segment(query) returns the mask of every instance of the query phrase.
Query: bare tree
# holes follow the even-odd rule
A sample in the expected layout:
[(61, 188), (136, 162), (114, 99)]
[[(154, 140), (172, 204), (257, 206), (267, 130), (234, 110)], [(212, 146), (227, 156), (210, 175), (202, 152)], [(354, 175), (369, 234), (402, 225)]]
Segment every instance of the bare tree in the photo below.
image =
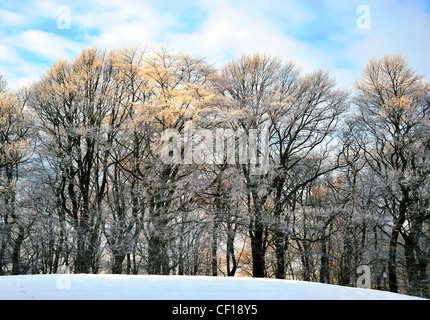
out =
[[(239, 113), (232, 126), (237, 130), (242, 130), (246, 136), (253, 129), (261, 131), (266, 120), (269, 109), (275, 101), (275, 94), (279, 84), (278, 76), (282, 68), (281, 59), (261, 54), (250, 55), (244, 54), (237, 59), (229, 62), (222, 69), (220, 74), (219, 89), (227, 98), (227, 103)], [(246, 188), (245, 194), (249, 220), (248, 231), (251, 242), (252, 256), (252, 273), (254, 277), (265, 277), (265, 254), (267, 249), (269, 232), (267, 222), (267, 216), (264, 205), (272, 192), (271, 183), (268, 179), (268, 173), (261, 175), (252, 175), (249, 156), (243, 163), (237, 163), (243, 177)]]
[(0, 204), (0, 275), (5, 274), (6, 270), (4, 268), (8, 263), (12, 263), (12, 274), (21, 274), (20, 250), (26, 233), (26, 219), (24, 214), (18, 206), (18, 192), (20, 187), (18, 184), (22, 174), (21, 171), (22, 164), (28, 160), (31, 155), (29, 126), (30, 122), (28, 115), (25, 109), (26, 96), (21, 94), (12, 92), (7, 88), (7, 85), (0, 74)]
[[(221, 76), (224, 80), (223, 92), (231, 98), (232, 103), (244, 116), (237, 121), (239, 127), (247, 132), (252, 128), (267, 126), (269, 133), (269, 145), (271, 165), (271, 172), (253, 177), (250, 173), (250, 165), (241, 165), (248, 191), (250, 224), (249, 230), (253, 251), (253, 260), (254, 276), (264, 276), (264, 258), (269, 232), (273, 233), (276, 250), (277, 269), (276, 277), (285, 278), (285, 254), (287, 233), (283, 225), (286, 206), (292, 200), (299, 189), (335, 167), (324, 163), (329, 156), (331, 136), (346, 105), (347, 94), (335, 89), (335, 83), (325, 71), (317, 71), (302, 77), (300, 69), (291, 62), (283, 64), (280, 59), (260, 54), (243, 55), (238, 59), (229, 63), (224, 67)], [(304, 166), (304, 160), (312, 156), (315, 160), (310, 166)], [(300, 171), (307, 174), (293, 176), (293, 171), (300, 167)], [(319, 152), (322, 157), (314, 157)]]
[[(143, 230), (148, 243), (148, 273), (153, 274), (168, 274), (173, 267), (169, 262), (168, 245), (170, 238), (175, 236), (169, 234), (169, 226), (174, 217), (172, 216), (178, 208), (180, 196), (186, 190), (181, 190), (181, 186), (187, 185), (181, 181), (192, 172), (192, 163), (185, 165), (184, 153), (188, 145), (180, 136), (184, 137), (187, 123), (193, 122), (192, 126), (202, 121), (202, 117), (212, 105), (213, 93), (209, 85), (209, 80), (213, 70), (201, 59), (193, 58), (187, 55), (163, 49), (151, 51), (145, 58), (145, 63), (140, 75), (146, 78), (150, 89), (148, 100), (136, 105), (136, 113), (133, 120), (134, 132), (134, 147), (140, 147), (140, 157), (134, 160), (134, 169), (129, 172), (136, 178), (143, 182), (145, 193), (146, 216)], [(170, 141), (166, 137), (169, 133), (173, 133), (178, 144), (174, 146), (175, 150), (169, 150), (168, 145)], [(193, 137), (187, 137), (190, 143)]]
[(297, 79), (291, 79), (290, 70), (282, 82), (288, 84), (287, 90), (282, 91), (278, 99), (278, 104), (269, 112), (271, 124), (271, 136), (270, 143), (273, 153), (275, 177), (273, 182), (274, 186), (274, 212), (275, 224), (274, 235), (276, 247), (277, 269), (276, 278), (285, 278), (285, 242), (288, 234), (282, 227), (285, 218), (285, 211), (295, 201), (298, 191), (319, 177), (337, 168), (339, 164), (333, 142), (335, 132), (342, 114), (346, 109), (347, 94), (342, 91), (336, 90), (334, 79), (330, 78), (328, 72), (322, 71), (317, 71)]
[(108, 158), (110, 145), (115, 134), (115, 123), (121, 116), (122, 87), (117, 85), (114, 80), (117, 72), (114, 57), (96, 49), (96, 48), (85, 50), (72, 62), (60, 61), (49, 69), (45, 77), (35, 84), (31, 104), (39, 120), (39, 127), (47, 152), (47, 161), (54, 160), (59, 177), (56, 189), (64, 217), (70, 220), (76, 233), (76, 246), (75, 271), (87, 273), (91, 270), (97, 273), (100, 245), (102, 215), (101, 204), (107, 188)]
[(397, 250), (400, 234), (403, 238), (409, 283), (409, 293), (428, 296), (428, 277), (426, 269), (429, 262), (427, 253), (423, 250), (422, 243), (425, 225), (428, 221), (428, 196), (426, 190), (430, 169), (428, 160), (429, 148), (429, 84), (425, 82), (423, 76), (412, 70), (405, 58), (399, 55), (389, 56), (387, 55), (380, 59), (371, 59), (363, 71), (361, 78), (354, 83), (357, 91), (355, 103), (358, 108), (358, 114), (356, 120), (356, 130), (361, 132), (360, 141), (367, 164), (378, 177), (379, 195), (384, 204), (385, 212), (392, 216), (392, 226), (390, 234), (388, 268), (390, 290), (398, 293), (399, 286), (397, 272)]

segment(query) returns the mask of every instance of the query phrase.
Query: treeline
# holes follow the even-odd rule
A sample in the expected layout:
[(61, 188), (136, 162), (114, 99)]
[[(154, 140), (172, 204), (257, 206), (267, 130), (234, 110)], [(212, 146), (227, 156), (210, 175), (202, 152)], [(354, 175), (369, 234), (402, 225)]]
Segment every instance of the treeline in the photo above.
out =
[(0, 83), (0, 275), (54, 273), (64, 264), (76, 273), (176, 274), (275, 277), (355, 286), (360, 265), (370, 266), (372, 288), (429, 297), (430, 233), (429, 229), (430, 135), (430, 84), (400, 55), (371, 59), (354, 84), (354, 92), (340, 90), (328, 72), (320, 69), (306, 74), (295, 63), (264, 54), (244, 54), (217, 69), (203, 59), (164, 49), (124, 48), (107, 51), (91, 48), (82, 51), (74, 61), (59, 60), (36, 82), (16, 92), (7, 89), (5, 81)]

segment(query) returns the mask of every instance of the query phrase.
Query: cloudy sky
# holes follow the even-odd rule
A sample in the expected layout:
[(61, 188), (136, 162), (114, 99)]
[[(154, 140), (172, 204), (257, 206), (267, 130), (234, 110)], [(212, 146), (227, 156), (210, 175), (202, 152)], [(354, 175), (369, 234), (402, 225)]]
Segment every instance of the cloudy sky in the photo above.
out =
[(73, 59), (82, 48), (93, 46), (101, 48), (141, 45), (170, 47), (193, 55), (204, 56), (211, 63), (219, 65), (243, 52), (259, 51), (274, 54), (285, 60), (293, 60), (306, 71), (318, 68), (329, 69), (340, 85), (348, 87), (353, 79), (358, 76), (370, 57), (398, 53), (404, 54), (413, 67), (430, 79), (430, 0), (338, 0), (179, 0), (54, 0), (14, 1), (0, 0), (0, 72), (8, 82), (10, 87), (15, 88), (39, 78), (49, 66), (60, 58)]

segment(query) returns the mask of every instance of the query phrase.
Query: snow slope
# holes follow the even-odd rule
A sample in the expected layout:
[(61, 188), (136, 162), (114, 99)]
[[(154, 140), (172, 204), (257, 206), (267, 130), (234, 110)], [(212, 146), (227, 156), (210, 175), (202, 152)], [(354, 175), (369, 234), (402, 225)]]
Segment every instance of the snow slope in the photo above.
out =
[(395, 300), (418, 299), (414, 297), (373, 290), (345, 287), (333, 285), (295, 281), (268, 279), (212, 277), (194, 276), (146, 276), (112, 275), (62, 274), (46, 275), (0, 276), (0, 300), (25, 300), (29, 299), (46, 300), (149, 300)]

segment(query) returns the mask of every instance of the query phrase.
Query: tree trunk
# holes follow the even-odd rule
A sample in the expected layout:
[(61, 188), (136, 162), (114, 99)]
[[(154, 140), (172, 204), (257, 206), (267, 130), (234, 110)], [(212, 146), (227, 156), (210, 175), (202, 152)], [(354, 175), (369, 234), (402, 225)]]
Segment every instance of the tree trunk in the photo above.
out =
[(411, 236), (404, 236), (403, 237), (405, 241), (404, 247), (405, 253), (406, 268), (408, 279), (408, 294), (414, 296), (419, 296), (419, 286), (417, 277), (418, 275), (418, 266), (415, 259), (415, 255), (412, 238)]
[(261, 277), (261, 278), (265, 276), (265, 252), (263, 240), (263, 228), (259, 225), (256, 230), (252, 231), (250, 230), (251, 243), (252, 259), (252, 271), (253, 277)]
[(162, 242), (160, 238), (156, 235), (153, 235), (148, 241), (148, 274), (153, 274), (157, 275), (161, 274), (161, 256), (162, 252), (161, 248), (162, 246)]
[(322, 283), (330, 283), (329, 272), (329, 262), (327, 248), (327, 243), (325, 238), (324, 235), (321, 241), (321, 246), (320, 269), (319, 282)]
[(402, 188), (403, 198), (399, 206), (399, 216), (394, 219), (394, 226), (390, 237), (388, 262), (387, 264), (389, 284), (391, 292), (397, 293), (399, 288), (397, 277), (397, 247), (398, 237), (401, 231), (401, 229), (406, 219), (406, 212), (409, 204), (408, 189), (406, 188)]
[(23, 242), (24, 238), (24, 234), (25, 228), (21, 225), (20, 224), (17, 237), (14, 243), (12, 255), (12, 274), (15, 275), (19, 275), (21, 272), (21, 267), (20, 254), (21, 246)]
[(309, 245), (305, 238), (305, 240), (301, 246), (299, 241), (298, 244), (301, 257), (301, 261), (303, 269), (303, 281), (307, 281), (310, 282), (311, 280), (311, 268), (309, 254)]
[(387, 266), (388, 272), (388, 276), (390, 291), (396, 293), (398, 292), (397, 268), (397, 244), (401, 226), (403, 225), (404, 219), (397, 219), (397, 220), (393, 229), (390, 237), (389, 248), (389, 253)]
[(408, 294), (427, 298), (429, 297), (427, 272), (426, 271), (428, 263), (427, 253), (420, 249), (420, 237), (422, 233), (422, 227), (423, 219), (420, 217), (411, 218), (411, 225), (410, 234), (408, 235), (402, 233), (403, 238), (405, 241), (405, 255), (408, 279)]
[(212, 241), (211, 256), (212, 254), (211, 260), (211, 264), (212, 276), (217, 276), (218, 265), (217, 254), (218, 240), (217, 242), (218, 224), (219, 224), (218, 219), (218, 214), (216, 213), (213, 218), (213, 222), (212, 237)]
[(75, 263), (75, 273), (86, 273), (86, 274), (90, 273), (91, 265), (91, 253), (89, 247), (88, 249), (89, 244), (88, 233), (89, 233), (88, 228), (82, 223), (77, 229), (77, 251)]
[(122, 272), (122, 265), (124, 260), (126, 256), (125, 254), (116, 254), (118, 255), (114, 255), (114, 259), (112, 269), (112, 273), (115, 274), (121, 274)]
[(158, 275), (168, 275), (170, 271), (169, 268), (169, 263), (166, 250), (166, 243), (162, 236), (155, 233), (148, 241), (148, 273)]
[[(235, 231), (230, 229), (232, 228), (232, 227), (229, 222), (228, 226), (227, 235), (227, 250), (226, 254), (227, 266), (227, 275), (230, 276), (234, 276), (237, 269), (237, 263), (235, 255), (234, 248)], [(232, 267), (231, 265), (232, 262)]]
[(285, 233), (281, 231), (279, 229), (274, 232), (275, 251), (276, 261), (276, 273), (275, 275), (277, 279), (285, 279)]
[(341, 259), (342, 260), (341, 267), (341, 278), (340, 285), (345, 286), (350, 286), (351, 284), (351, 274), (352, 266), (351, 268), (352, 258), (352, 241), (350, 237), (351, 229), (352, 228), (347, 228), (347, 233), (345, 236), (345, 240), (343, 250), (343, 255)]
[(130, 254), (128, 254), (126, 255), (127, 259), (127, 265), (126, 274), (129, 275), (131, 274), (131, 267), (132, 269), (131, 263), (131, 259)]

